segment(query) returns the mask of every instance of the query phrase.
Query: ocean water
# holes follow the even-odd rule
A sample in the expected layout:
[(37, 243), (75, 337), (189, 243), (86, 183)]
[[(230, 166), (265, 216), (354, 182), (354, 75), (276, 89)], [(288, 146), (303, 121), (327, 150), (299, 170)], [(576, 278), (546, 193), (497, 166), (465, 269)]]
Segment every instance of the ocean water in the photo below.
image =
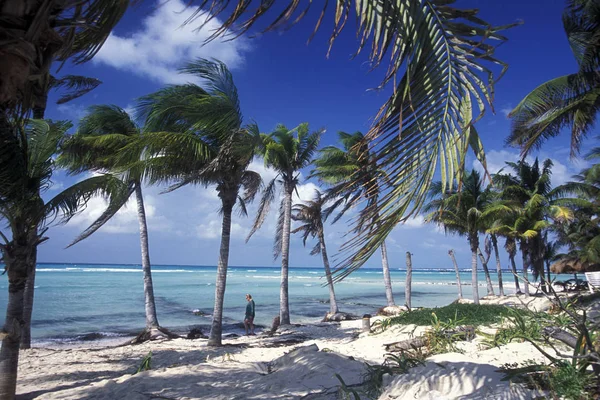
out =
[[(134, 335), (144, 327), (144, 300), (141, 265), (53, 264), (39, 264), (37, 269), (35, 299), (32, 326), (32, 338), (38, 344), (80, 341)], [(216, 266), (177, 266), (155, 265), (152, 269), (158, 317), (161, 325), (183, 334), (192, 327), (199, 327), (207, 333), (210, 325), (214, 299)], [(240, 333), (246, 304), (244, 295), (251, 292), (256, 304), (256, 325), (270, 326), (274, 316), (278, 315), (280, 275), (279, 267), (241, 267), (229, 267), (224, 307), (224, 331)], [(290, 268), (289, 283), (290, 305), (292, 324), (319, 321), (328, 310), (328, 288), (323, 286), (325, 279), (321, 268)], [(381, 269), (360, 269), (335, 286), (339, 310), (359, 315), (373, 313), (386, 303)], [(458, 297), (454, 270), (438, 269), (417, 269), (413, 271), (412, 307), (429, 307), (446, 305)], [(405, 270), (391, 270), (396, 304), (404, 304)], [(3, 275), (0, 279), (0, 309), (3, 315), (7, 302), (7, 278)], [(471, 297), (471, 271), (461, 271), (464, 297)], [(509, 288), (513, 278), (507, 272), (503, 278)], [(485, 287), (483, 273), (479, 272), (480, 286)], [(194, 314), (195, 309), (206, 315), (200, 316)], [(480, 294), (485, 295), (485, 289), (480, 289)]]

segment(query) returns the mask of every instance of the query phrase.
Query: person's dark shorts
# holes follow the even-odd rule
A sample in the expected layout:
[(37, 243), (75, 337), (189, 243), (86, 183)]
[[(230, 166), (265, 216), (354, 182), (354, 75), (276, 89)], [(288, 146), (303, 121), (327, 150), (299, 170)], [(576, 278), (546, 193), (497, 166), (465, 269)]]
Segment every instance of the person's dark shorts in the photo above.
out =
[(245, 321), (249, 321), (247, 322), (252, 324), (254, 319), (254, 317), (250, 316), (245, 316)]

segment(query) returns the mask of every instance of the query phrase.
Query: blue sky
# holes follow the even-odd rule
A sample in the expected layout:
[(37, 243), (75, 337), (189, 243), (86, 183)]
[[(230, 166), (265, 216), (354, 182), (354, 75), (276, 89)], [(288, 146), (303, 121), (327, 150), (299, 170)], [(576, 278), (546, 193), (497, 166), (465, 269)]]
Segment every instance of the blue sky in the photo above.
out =
[[(378, 85), (382, 71), (369, 72), (366, 54), (350, 59), (357, 46), (353, 29), (350, 25), (335, 43), (330, 57), (326, 58), (330, 30), (326, 22), (309, 46), (305, 45), (316, 19), (310, 16), (286, 33), (268, 33), (255, 38), (243, 37), (235, 41), (201, 44), (209, 31), (194, 32), (192, 27), (179, 27), (191, 11), (184, 9), (182, 0), (173, 0), (157, 9), (151, 0), (129, 11), (95, 59), (83, 66), (66, 65), (60, 73), (72, 73), (99, 78), (104, 83), (87, 96), (61, 106), (49, 105), (48, 118), (77, 120), (83, 116), (87, 107), (94, 104), (116, 104), (130, 110), (135, 104), (135, 99), (168, 84), (189, 81), (175, 72), (182, 63), (197, 57), (217, 57), (230, 66), (240, 94), (243, 112), (246, 120), (255, 120), (263, 132), (270, 132), (278, 122), (292, 127), (307, 120), (313, 129), (326, 128), (321, 145), (335, 144), (337, 131), (367, 131), (379, 107), (387, 98), (387, 93), (367, 90)], [(508, 72), (496, 86), (495, 114), (488, 112), (477, 126), (488, 154), (488, 162), (492, 172), (502, 167), (505, 160), (516, 160), (519, 151), (503, 146), (511, 124), (505, 115), (532, 89), (548, 79), (574, 71), (576, 67), (562, 28), (561, 16), (564, 0), (544, 0), (542, 9), (539, 1), (518, 1), (458, 0), (457, 6), (480, 9), (482, 18), (497, 26), (521, 20), (525, 23), (504, 33), (510, 40), (498, 49), (497, 57), (510, 65)], [(216, 265), (220, 231), (219, 201), (213, 188), (189, 187), (164, 195), (160, 194), (161, 188), (145, 189), (152, 262), (156, 264)], [(67, 249), (63, 248), (102, 211), (102, 200), (96, 199), (68, 225), (50, 228), (49, 241), (39, 248), (39, 261), (46, 262), (140, 263), (137, 219), (134, 204), (125, 209), (110, 223), (85, 241)], [(416, 219), (396, 228), (387, 240), (390, 263), (393, 268), (404, 267), (406, 250), (413, 252), (413, 263), (416, 268), (452, 267), (446, 251), (454, 247), (461, 268), (469, 265), (469, 250), (465, 238), (446, 236), (436, 228)], [(271, 256), (274, 215), (247, 245), (243, 243), (252, 219), (234, 218), (230, 265), (267, 266), (279, 264)], [(555, 161), (554, 184), (563, 183), (582, 166), (568, 159), (568, 132), (559, 138), (548, 142), (539, 156)], [(302, 247), (300, 237), (292, 238), (290, 266), (321, 266), (321, 260)], [(332, 254), (343, 241), (347, 225), (343, 221), (328, 227), (327, 240)], [(66, 177), (62, 172), (55, 175), (55, 191), (82, 177)], [(303, 182), (299, 192), (300, 199), (308, 199), (316, 187), (315, 182)], [(267, 178), (273, 174), (258, 161), (252, 166)], [(379, 267), (380, 260), (376, 254), (366, 266)], [(508, 260), (503, 253), (504, 267)]]

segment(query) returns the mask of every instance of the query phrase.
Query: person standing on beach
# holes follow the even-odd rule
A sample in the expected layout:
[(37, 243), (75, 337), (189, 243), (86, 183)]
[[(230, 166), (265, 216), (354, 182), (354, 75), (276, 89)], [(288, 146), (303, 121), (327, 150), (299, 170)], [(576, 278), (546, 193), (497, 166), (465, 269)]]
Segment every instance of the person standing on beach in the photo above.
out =
[(255, 315), (255, 303), (250, 294), (246, 294), (247, 305), (246, 306), (245, 316), (244, 323), (246, 334), (247, 336), (249, 333), (249, 327), (250, 329), (250, 335), (254, 335), (254, 326), (253, 322)]

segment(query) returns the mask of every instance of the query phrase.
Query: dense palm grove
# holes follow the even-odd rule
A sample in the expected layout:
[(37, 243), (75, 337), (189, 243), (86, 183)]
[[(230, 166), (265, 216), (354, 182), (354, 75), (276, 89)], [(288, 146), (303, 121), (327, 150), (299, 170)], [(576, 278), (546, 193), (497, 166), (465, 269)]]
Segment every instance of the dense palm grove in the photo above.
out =
[[(330, 313), (338, 313), (333, 284), (354, 271), (380, 249), (387, 306), (395, 306), (384, 239), (394, 227), (422, 213), (427, 222), (438, 224), (448, 233), (464, 236), (471, 252), (474, 303), (479, 303), (478, 266), (483, 267), (489, 296), (495, 294), (488, 264), (494, 254), (499, 294), (504, 296), (502, 262), (506, 250), (517, 292), (550, 291), (550, 263), (558, 259), (575, 260), (589, 265), (600, 264), (600, 229), (598, 223), (600, 200), (600, 148), (584, 154), (590, 164), (568, 183), (552, 187), (552, 161), (523, 158), (489, 177), (482, 145), (474, 123), (492, 101), (493, 67), (504, 70), (505, 64), (494, 58), (494, 44), (506, 40), (498, 32), (509, 27), (491, 27), (476, 16), (477, 11), (456, 9), (450, 1), (390, 1), (336, 2), (333, 41), (345, 26), (340, 15), (357, 14), (360, 51), (370, 42), (370, 58), (375, 67), (392, 55), (382, 85), (396, 84), (392, 96), (381, 106), (369, 133), (339, 133), (339, 146), (318, 147), (323, 133), (304, 124), (291, 128), (280, 125), (271, 133), (261, 133), (257, 125), (244, 118), (233, 76), (222, 62), (190, 59), (181, 71), (199, 77), (203, 83), (167, 86), (138, 100), (135, 116), (114, 105), (94, 105), (70, 135), (71, 123), (43, 121), (49, 90), (62, 88), (68, 91), (59, 101), (68, 101), (93, 89), (99, 82), (90, 78), (50, 76), (51, 66), (62, 61), (85, 62), (92, 58), (129, 6), (128, 0), (74, 2), (10, 0), (0, 3), (0, 52), (3, 58), (0, 67), (0, 215), (10, 233), (1, 233), (0, 249), (9, 284), (9, 298), (0, 354), (0, 398), (14, 398), (19, 347), (29, 348), (37, 247), (49, 238), (44, 235), (51, 224), (68, 222), (95, 195), (109, 199), (106, 211), (72, 243), (83, 240), (100, 228), (135, 194), (139, 219), (147, 335), (168, 331), (160, 326), (155, 306), (143, 192), (144, 185), (167, 185), (169, 192), (187, 185), (215, 186), (221, 201), (222, 227), (210, 345), (221, 345), (222, 318), (234, 207), (246, 215), (246, 205), (260, 196), (255, 222), (248, 238), (263, 224), (275, 199), (279, 200), (273, 255), (281, 258), (280, 323), (290, 324), (288, 280), (290, 234), (301, 233), (303, 241), (316, 240), (312, 254), (321, 254), (330, 293)], [(581, 142), (595, 122), (598, 100), (600, 9), (596, 1), (569, 0), (564, 15), (564, 26), (580, 70), (539, 86), (513, 110), (513, 128), (508, 141), (522, 149), (524, 157), (566, 127), (571, 128), (572, 152), (577, 156)], [(215, 37), (226, 32), (245, 33), (277, 2), (240, 1), (232, 13), (224, 0), (196, 1), (197, 5), (227, 18)], [(341, 248), (342, 262), (331, 268), (325, 239), (325, 222), (331, 215), (334, 224), (352, 210), (359, 216), (351, 219), (351, 239)], [(73, 173), (94, 172), (94, 176), (71, 186), (47, 201), (45, 196), (57, 167)], [(311, 201), (293, 205), (293, 196), (300, 179), (300, 171), (307, 168), (324, 187)], [(300, 2), (290, 1), (286, 9), (267, 26), (268, 31), (294, 20)], [(271, 182), (263, 182), (259, 174), (248, 169), (254, 158), (260, 158), (277, 173)], [(473, 150), (484, 172), (465, 170), (467, 151)], [(523, 268), (518, 274), (515, 260), (520, 256)], [(326, 2), (322, 13), (329, 13)]]

